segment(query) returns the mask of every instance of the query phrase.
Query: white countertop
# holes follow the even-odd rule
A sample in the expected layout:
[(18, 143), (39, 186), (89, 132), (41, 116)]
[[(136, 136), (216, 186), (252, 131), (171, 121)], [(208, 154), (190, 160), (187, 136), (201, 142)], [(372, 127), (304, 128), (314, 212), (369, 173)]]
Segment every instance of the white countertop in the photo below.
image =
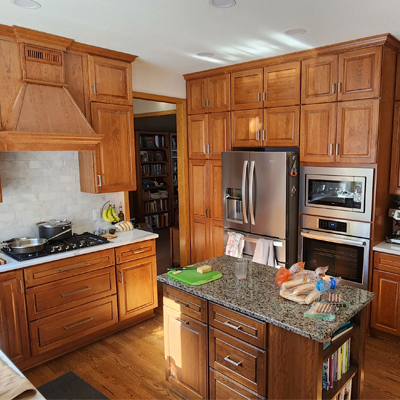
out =
[(8, 262), (4, 265), (0, 265), (0, 273), (12, 270), (45, 263), (53, 261), (90, 253), (99, 251), (124, 245), (152, 239), (158, 238), (158, 234), (138, 229), (133, 229), (135, 230), (124, 232), (117, 232), (117, 238), (110, 240), (110, 243), (107, 243), (91, 247), (84, 248), (72, 251), (64, 252), (20, 262), (13, 259), (2, 252), (0, 252), (0, 257)]
[(373, 247), (373, 250), (379, 252), (396, 255), (400, 256), (400, 245), (398, 244), (387, 243), (384, 241)]
[[(19, 375), (24, 376), (21, 371), (17, 368), (5, 354), (0, 350), (0, 360), (2, 361), (11, 368), (19, 374)], [(29, 400), (45, 400), (45, 398), (37, 391), (36, 395), (30, 398)]]

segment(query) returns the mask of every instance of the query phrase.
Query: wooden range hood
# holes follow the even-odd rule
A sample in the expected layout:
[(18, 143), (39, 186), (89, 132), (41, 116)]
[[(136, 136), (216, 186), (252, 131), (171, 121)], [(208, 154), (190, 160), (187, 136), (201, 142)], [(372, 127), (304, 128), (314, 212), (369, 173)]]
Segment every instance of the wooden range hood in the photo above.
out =
[(52, 35), (42, 34), (37, 38), (32, 39), (32, 31), (24, 28), (13, 27), (15, 36), (20, 44), (20, 63), (22, 71), (22, 84), (4, 129), (0, 133), (0, 151), (93, 151), (104, 135), (97, 135), (68, 91), (64, 75), (64, 54), (66, 47), (71, 44), (72, 40)]

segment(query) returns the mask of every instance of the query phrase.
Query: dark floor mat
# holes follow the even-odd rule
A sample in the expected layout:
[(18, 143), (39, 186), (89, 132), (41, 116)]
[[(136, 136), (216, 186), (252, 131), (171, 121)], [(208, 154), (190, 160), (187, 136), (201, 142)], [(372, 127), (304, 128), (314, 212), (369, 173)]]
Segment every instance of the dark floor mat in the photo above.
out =
[(109, 400), (106, 396), (94, 388), (78, 376), (72, 372), (69, 372), (45, 384), (38, 387), (38, 391), (48, 400), (59, 400), (63, 399), (68, 400)]

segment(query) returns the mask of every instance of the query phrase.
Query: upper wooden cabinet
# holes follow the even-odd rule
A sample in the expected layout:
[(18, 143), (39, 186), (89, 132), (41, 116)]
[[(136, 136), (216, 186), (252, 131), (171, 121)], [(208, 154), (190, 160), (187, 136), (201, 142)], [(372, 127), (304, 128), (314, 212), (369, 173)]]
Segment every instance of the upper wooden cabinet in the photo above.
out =
[(25, 296), (22, 270), (16, 270), (0, 274), (0, 348), (16, 365), (30, 357), (30, 349), (25, 300)]
[(264, 101), (264, 107), (272, 107), (291, 106), (300, 104), (300, 71), (301, 65), (300, 61), (288, 63), (270, 66), (264, 68), (264, 91), (263, 95)]
[(232, 147), (260, 147), (262, 144), (262, 127), (263, 109), (258, 109), (256, 110), (237, 111), (232, 113)]
[(292, 107), (287, 107), (269, 108), (264, 110), (263, 146), (268, 147), (299, 147), (300, 115), (300, 106), (294, 106)]
[(381, 47), (372, 47), (341, 53), (339, 56), (335, 55), (324, 56), (306, 60), (302, 62), (302, 79), (301, 104), (310, 104), (326, 102), (373, 98), (380, 96), (382, 49)]
[(131, 63), (102, 57), (89, 55), (88, 60), (90, 99), (93, 102), (98, 102), (123, 105), (132, 105), (132, 78)]
[(133, 133), (133, 112), (132, 107), (117, 105), (96, 103), (92, 103), (91, 107), (92, 111), (93, 125), (95, 132), (104, 136), (95, 153), (89, 152), (83, 152), (79, 153), (81, 190), (93, 193), (103, 193), (136, 190), (136, 180), (135, 157)]
[(245, 110), (259, 108), (263, 108), (263, 69), (260, 68), (250, 70), (237, 72), (231, 74), (232, 102), (232, 110)]
[(196, 159), (221, 159), (221, 151), (230, 151), (230, 115), (229, 111), (224, 113), (201, 114), (188, 116), (188, 144), (189, 158)]
[(390, 177), (390, 194), (396, 195), (400, 195), (400, 103), (396, 102), (395, 104), (394, 119), (393, 129), (392, 146), (391, 164)]
[(230, 110), (230, 74), (223, 74), (207, 78), (187, 81), (187, 90), (188, 114), (195, 114), (211, 112), (221, 112)]

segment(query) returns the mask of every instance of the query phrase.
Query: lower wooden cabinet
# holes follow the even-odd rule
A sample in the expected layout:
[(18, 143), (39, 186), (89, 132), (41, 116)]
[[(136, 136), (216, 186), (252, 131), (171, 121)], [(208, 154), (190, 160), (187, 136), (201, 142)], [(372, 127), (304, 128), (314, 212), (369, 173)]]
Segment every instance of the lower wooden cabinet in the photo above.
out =
[(0, 349), (16, 364), (30, 357), (30, 349), (25, 301), (25, 296), (22, 270), (16, 270), (0, 274)]
[(400, 337), (400, 256), (378, 253), (374, 253), (374, 260), (373, 283), (373, 291), (376, 296), (372, 303), (371, 322), (371, 328), (373, 328), (395, 336)]
[(154, 309), (157, 305), (157, 287), (156, 280), (157, 272), (155, 255), (141, 259), (132, 261), (117, 265), (117, 279), (118, 295), (119, 317), (120, 321), (130, 318), (146, 311)]
[(164, 306), (164, 338), (166, 379), (186, 398), (195, 399), (204, 399), (208, 398), (208, 342), (207, 325), (180, 312)]

